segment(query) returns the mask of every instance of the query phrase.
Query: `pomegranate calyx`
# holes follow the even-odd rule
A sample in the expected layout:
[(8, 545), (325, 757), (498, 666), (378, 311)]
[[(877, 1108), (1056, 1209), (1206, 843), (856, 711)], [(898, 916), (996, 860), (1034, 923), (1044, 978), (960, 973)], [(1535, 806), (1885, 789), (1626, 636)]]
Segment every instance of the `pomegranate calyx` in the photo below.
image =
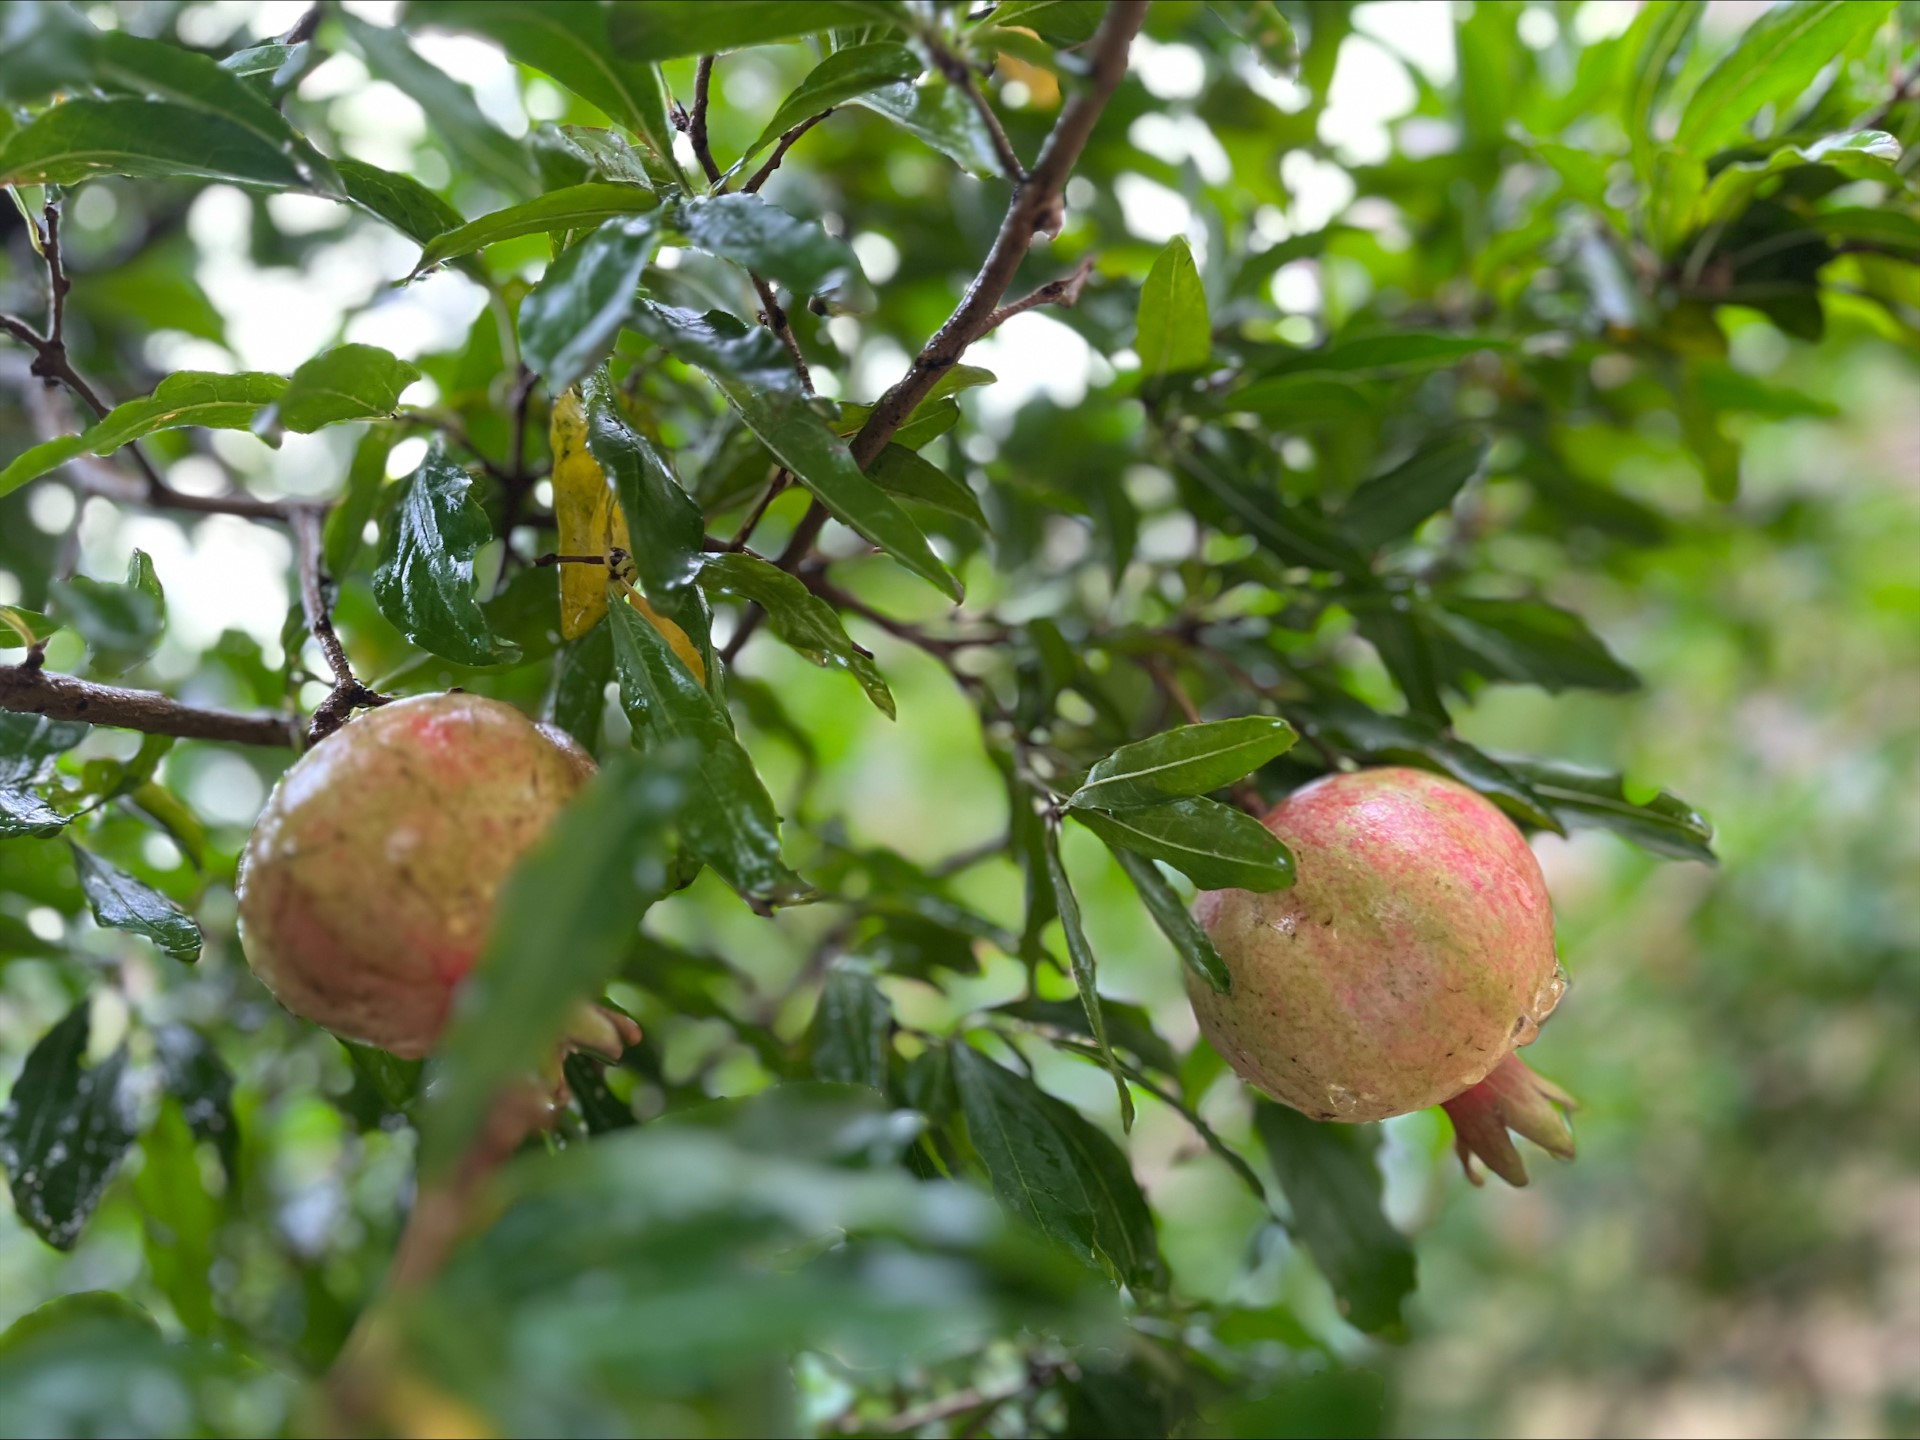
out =
[(1578, 1107), (1570, 1094), (1531, 1070), (1516, 1054), (1510, 1054), (1479, 1083), (1442, 1104), (1455, 1129), (1456, 1149), (1469, 1180), (1477, 1186), (1483, 1183), (1473, 1164), (1476, 1157), (1511, 1186), (1526, 1187), (1529, 1178), (1522, 1157), (1508, 1134), (1510, 1130), (1536, 1143), (1557, 1159), (1571, 1161), (1575, 1153), (1574, 1134), (1564, 1114)]

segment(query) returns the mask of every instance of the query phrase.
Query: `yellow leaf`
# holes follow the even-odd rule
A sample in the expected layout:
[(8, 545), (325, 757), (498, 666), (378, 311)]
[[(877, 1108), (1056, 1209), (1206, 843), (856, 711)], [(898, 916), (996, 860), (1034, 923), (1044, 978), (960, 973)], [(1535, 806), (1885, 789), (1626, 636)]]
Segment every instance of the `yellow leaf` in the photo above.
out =
[[(553, 459), (552, 481), (559, 553), (566, 555), (606, 555), (612, 548), (628, 549), (628, 531), (604, 471), (587, 448), (587, 425), (585, 407), (578, 387), (569, 387), (553, 404), (550, 436)], [(586, 633), (607, 613), (607, 572), (591, 565), (562, 564), (560, 568), (561, 621), (562, 637), (570, 641)]]
[(578, 387), (570, 387), (554, 400), (551, 423), (552, 479), (558, 550), (564, 556), (607, 556), (608, 568), (565, 562), (560, 567), (561, 626), (564, 639), (573, 640), (590, 630), (607, 614), (609, 581), (619, 585), (634, 608), (666, 639), (670, 647), (704, 687), (707, 675), (702, 655), (682, 627), (653, 608), (636, 588), (637, 574), (630, 558), (628, 529), (605, 473), (588, 449), (586, 409)]

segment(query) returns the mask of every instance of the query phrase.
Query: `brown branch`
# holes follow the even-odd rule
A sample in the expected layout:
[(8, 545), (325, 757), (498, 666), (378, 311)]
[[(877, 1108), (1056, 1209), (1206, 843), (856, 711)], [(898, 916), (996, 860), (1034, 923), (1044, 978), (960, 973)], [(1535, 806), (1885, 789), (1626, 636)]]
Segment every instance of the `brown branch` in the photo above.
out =
[(753, 533), (776, 498), (786, 490), (791, 478), (789, 470), (782, 468), (777, 470), (768, 488), (742, 523), (732, 541), (725, 546), (727, 550), (738, 552), (746, 550)]
[[(1145, 19), (1147, 0), (1113, 0), (1088, 48), (1092, 57), (1087, 84), (1066, 103), (1031, 172), (1017, 185), (1008, 212), (981, 268), (955, 310), (915, 358), (907, 374), (879, 399), (849, 448), (862, 469), (869, 468), (907, 418), (973, 342), (987, 333), (1002, 318), (998, 306), (1037, 234), (1056, 235), (1063, 221), (1062, 191), (1103, 110), (1126, 73), (1129, 45)], [(778, 563), (792, 573), (804, 562), (829, 517), (817, 499), (803, 518)], [(737, 650), (758, 621), (750, 611), (728, 649)]]
[(1065, 185), (1103, 110), (1126, 72), (1129, 45), (1145, 19), (1147, 0), (1113, 0), (1091, 44), (1091, 67), (1087, 84), (1066, 103), (1033, 169), (1016, 191), (984, 264), (956, 309), (917, 356), (906, 376), (880, 398), (850, 448), (863, 467), (870, 465), (905, 420), (939, 380), (990, 327), (994, 313), (1037, 234), (1056, 235), (1064, 219), (1062, 196)]
[(756, 193), (779, 168), (787, 153), (802, 136), (833, 113), (832, 107), (814, 115), (782, 133), (770, 157), (742, 186), (743, 193)]
[(188, 706), (163, 694), (107, 686), (27, 665), (0, 666), (0, 709), (176, 737), (262, 746), (298, 748), (302, 731), (298, 717), (290, 714), (247, 714)]
[(1000, 120), (980, 86), (978, 78), (966, 61), (935, 40), (926, 38), (934, 62), (944, 76), (962, 92), (980, 116), (987, 131), (1004, 175), (1017, 187), (1027, 179), (1027, 173)]
[(1069, 274), (1046, 283), (1021, 299), (998, 307), (987, 318), (982, 333), (989, 333), (1018, 314), (1045, 305), (1056, 305), (1066, 308), (1074, 308), (1095, 267), (1095, 258), (1089, 254)]
[(710, 185), (721, 189), (724, 184), (722, 174), (714, 160), (709, 143), (707, 123), (711, 79), (716, 57), (712, 55), (702, 55), (697, 62), (694, 105), (690, 116), (688, 132), (692, 146)]
[(760, 319), (782, 342), (791, 357), (805, 394), (811, 396), (814, 392), (809, 368), (791, 327), (787, 313), (779, 304), (771, 284), (756, 272), (748, 271), (763, 307)]
[(343, 725), (354, 709), (385, 704), (390, 698), (368, 688), (355, 677), (331, 618), (325, 592), (322, 550), (322, 515), (310, 508), (295, 512), (292, 521), (297, 543), (301, 601), (308, 629), (325, 656), (334, 680), (333, 689), (314, 712), (308, 735), (309, 743), (318, 743)]

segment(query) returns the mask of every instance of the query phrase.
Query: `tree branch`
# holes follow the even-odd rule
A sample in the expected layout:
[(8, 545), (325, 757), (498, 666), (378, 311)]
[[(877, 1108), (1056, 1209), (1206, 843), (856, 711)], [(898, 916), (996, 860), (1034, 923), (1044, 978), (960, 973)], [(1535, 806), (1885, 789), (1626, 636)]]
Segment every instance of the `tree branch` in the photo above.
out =
[(989, 333), (1018, 314), (1045, 305), (1058, 305), (1064, 308), (1074, 308), (1095, 267), (1095, 257), (1088, 255), (1068, 275), (1046, 283), (1021, 299), (998, 307), (987, 318), (982, 333)]
[(794, 143), (812, 128), (835, 112), (830, 108), (814, 115), (782, 133), (771, 156), (742, 186), (743, 193), (756, 193), (777, 170)]
[(978, 78), (966, 61), (942, 44), (924, 36), (935, 64), (945, 77), (963, 93), (981, 118), (1006, 178), (1017, 187), (1026, 182), (1027, 173), (998, 116), (980, 86)]
[(302, 729), (298, 717), (290, 714), (247, 714), (188, 706), (163, 694), (105, 686), (67, 675), (47, 672), (35, 665), (0, 666), (0, 709), (184, 738), (273, 747), (298, 748)]
[(389, 698), (368, 688), (356, 678), (330, 616), (322, 570), (322, 526), (320, 513), (309, 508), (294, 513), (293, 526), (297, 543), (302, 606), (309, 631), (322, 650), (334, 678), (334, 688), (314, 712), (308, 735), (309, 743), (318, 743), (339, 728), (354, 709), (388, 704)]
[[(1017, 186), (1007, 214), (981, 268), (953, 313), (915, 358), (907, 374), (880, 398), (849, 448), (862, 469), (869, 468), (908, 417), (970, 345), (1010, 315), (1030, 306), (1022, 300), (1002, 313), (998, 306), (1037, 234), (1056, 235), (1063, 221), (1062, 191), (1103, 110), (1126, 73), (1130, 43), (1145, 19), (1147, 0), (1113, 0), (1089, 46), (1091, 62), (1087, 84), (1067, 101), (1033, 168)], [(801, 520), (778, 564), (792, 573), (804, 562), (829, 517), (817, 500)], [(751, 610), (728, 648), (736, 651), (758, 622)], [(1078, 295), (1072, 275), (1055, 284)], [(1028, 298), (1035, 306), (1061, 297)]]
[(710, 184), (716, 187), (724, 185), (722, 173), (715, 163), (709, 143), (707, 123), (711, 79), (716, 57), (712, 55), (704, 55), (698, 58), (695, 82), (695, 99), (689, 122), (688, 134), (695, 153)]

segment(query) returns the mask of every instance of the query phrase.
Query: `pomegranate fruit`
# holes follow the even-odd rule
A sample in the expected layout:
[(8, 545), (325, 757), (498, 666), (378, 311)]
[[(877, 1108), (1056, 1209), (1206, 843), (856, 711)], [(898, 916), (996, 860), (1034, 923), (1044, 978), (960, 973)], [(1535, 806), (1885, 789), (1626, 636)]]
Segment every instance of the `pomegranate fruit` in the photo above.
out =
[(1263, 819), (1296, 855), (1297, 881), (1291, 889), (1264, 893), (1230, 890), (1202, 892), (1193, 911), (1224, 959), (1234, 984), (1225, 995), (1189, 978), (1189, 993), (1202, 1030), (1240, 1076), (1288, 1105), (1320, 1120), (1373, 1121), (1445, 1102), (1454, 1117), (1463, 1160), (1476, 1153), (1513, 1184), (1526, 1179), (1505, 1128), (1510, 1124), (1557, 1154), (1572, 1155), (1571, 1134), (1553, 1108), (1568, 1097), (1531, 1073), (1511, 1052), (1532, 1040), (1566, 986), (1555, 952), (1552, 908), (1542, 872), (1522, 833), (1492, 803), (1455, 781), (1409, 768), (1383, 768), (1327, 776), (1293, 793)]
[(404, 699), (358, 717), (298, 760), (276, 786), (242, 856), (239, 884), (241, 944), (250, 966), (287, 1009), (341, 1036), (415, 1059), (432, 1050), (450, 1009), (454, 989), (473, 966), (486, 939), (501, 882), (595, 769), (592, 760), (565, 732), (533, 723), (511, 705), (476, 695), (453, 693)]

